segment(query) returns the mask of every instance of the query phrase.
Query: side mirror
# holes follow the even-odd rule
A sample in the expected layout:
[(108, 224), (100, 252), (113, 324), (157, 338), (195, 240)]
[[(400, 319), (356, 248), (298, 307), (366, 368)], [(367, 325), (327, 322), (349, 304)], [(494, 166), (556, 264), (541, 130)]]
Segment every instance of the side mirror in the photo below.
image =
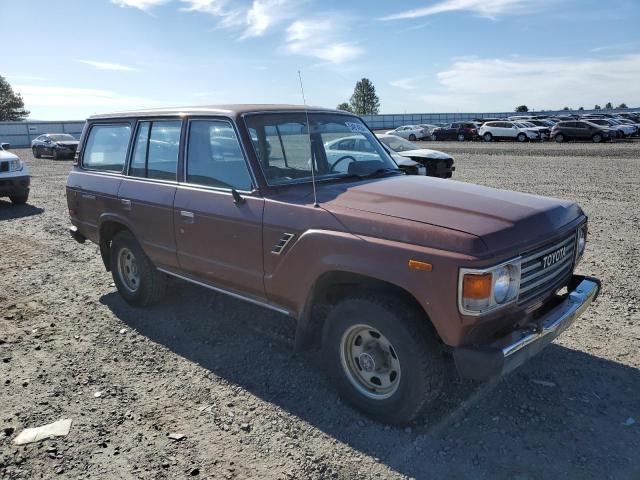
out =
[(2, 149), (7, 150), (9, 150), (11, 147), (9, 143), (1, 143), (0, 145)]

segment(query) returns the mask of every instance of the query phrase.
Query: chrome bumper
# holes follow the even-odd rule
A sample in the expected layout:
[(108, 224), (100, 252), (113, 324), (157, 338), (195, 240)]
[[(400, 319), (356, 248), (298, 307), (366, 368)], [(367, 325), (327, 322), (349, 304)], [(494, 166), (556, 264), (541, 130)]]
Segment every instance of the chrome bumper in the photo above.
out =
[(457, 369), (463, 378), (484, 381), (501, 376), (517, 368), (540, 351), (557, 337), (573, 323), (588, 307), (597, 296), (600, 290), (600, 280), (590, 277), (574, 276), (569, 285), (569, 292), (557, 305), (534, 321), (535, 326), (515, 331), (508, 335), (487, 346), (467, 347), (459, 347), (452, 350)]

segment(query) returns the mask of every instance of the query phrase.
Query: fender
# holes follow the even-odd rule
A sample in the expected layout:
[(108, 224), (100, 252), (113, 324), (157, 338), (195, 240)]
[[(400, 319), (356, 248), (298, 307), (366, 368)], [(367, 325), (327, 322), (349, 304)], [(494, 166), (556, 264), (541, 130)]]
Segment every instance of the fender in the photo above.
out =
[[(343, 272), (357, 274), (392, 284), (404, 290), (414, 297), (429, 317), (445, 343), (456, 341), (453, 336), (458, 329), (451, 329), (452, 322), (461, 322), (457, 307), (457, 267), (462, 262), (473, 260), (469, 256), (406, 243), (336, 231), (311, 229), (304, 232), (288, 250), (272, 274), (265, 277), (265, 287), (268, 298), (273, 302), (290, 310), (300, 321), (305, 322), (310, 313), (307, 299), (312, 298), (315, 282), (325, 274), (331, 272)], [(432, 264), (432, 271), (409, 269), (409, 260), (418, 260)]]
[[(104, 224), (108, 222), (114, 222), (122, 225), (130, 231), (131, 231), (135, 238), (139, 239), (136, 229), (133, 225), (127, 218), (117, 213), (103, 213), (98, 217), (97, 228), (97, 240), (96, 242), (99, 246), (103, 262), (107, 271), (110, 271), (109, 257), (110, 253), (109, 246), (103, 242), (101, 236)], [(138, 241), (138, 242), (144, 250), (144, 245)]]

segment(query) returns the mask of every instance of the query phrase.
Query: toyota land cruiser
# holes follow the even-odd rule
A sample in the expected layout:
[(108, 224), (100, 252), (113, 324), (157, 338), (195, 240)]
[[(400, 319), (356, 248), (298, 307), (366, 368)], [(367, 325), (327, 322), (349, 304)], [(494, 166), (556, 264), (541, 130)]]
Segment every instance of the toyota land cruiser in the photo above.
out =
[[(132, 305), (147, 305), (162, 299), (167, 275), (178, 278), (293, 316), (297, 320), (296, 347), (321, 349), (341, 395), (369, 415), (384, 422), (403, 424), (412, 420), (444, 390), (451, 356), (461, 377), (485, 381), (511, 372), (550, 342), (579, 317), (600, 291), (599, 280), (572, 273), (584, 252), (588, 220), (579, 206), (571, 202), (401, 172), (377, 138), (357, 116), (336, 110), (277, 105), (232, 105), (226, 106), (159, 109), (100, 115), (89, 118), (82, 134), (76, 162), (68, 178), (67, 197), (73, 238), (97, 243), (106, 269), (111, 271), (119, 293)], [(330, 141), (357, 135), (366, 148), (346, 152), (324, 148)]]

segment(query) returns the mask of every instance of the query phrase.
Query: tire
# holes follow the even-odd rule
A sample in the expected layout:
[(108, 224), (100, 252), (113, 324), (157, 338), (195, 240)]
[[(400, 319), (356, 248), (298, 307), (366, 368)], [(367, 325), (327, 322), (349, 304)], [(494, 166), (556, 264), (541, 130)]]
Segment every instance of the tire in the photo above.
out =
[(35, 147), (35, 145), (32, 149), (33, 155), (35, 158), (40, 159), (41, 157), (40, 151), (39, 151), (38, 147)]
[(414, 134), (410, 134), (409, 136), (409, 140), (411, 141), (415, 141), (416, 140), (416, 136)]
[(56, 148), (52, 149), (52, 159), (54, 160), (58, 160), (60, 158), (58, 152)]
[(564, 135), (560, 133), (554, 136), (554, 140), (558, 143), (563, 143), (565, 139)]
[(463, 133), (459, 133), (457, 136), (457, 140), (460, 142), (462, 142), (466, 140), (465, 134)]
[(10, 201), (14, 204), (18, 205), (25, 204), (28, 200), (29, 195), (27, 193), (26, 195), (12, 196), (9, 197)]
[(527, 136), (523, 133), (519, 133), (516, 138), (517, 138), (518, 142), (525, 142), (527, 140)]
[(592, 140), (593, 143), (598, 143), (602, 142), (602, 138), (603, 139), (601, 134), (597, 134), (593, 135), (591, 140)]
[(486, 142), (491, 142), (493, 139), (493, 137), (491, 133), (488, 132), (483, 135), (483, 140)]
[(110, 266), (113, 278), (119, 293), (129, 304), (137, 306), (146, 306), (158, 302), (164, 294), (166, 287), (166, 278), (153, 264), (144, 252), (135, 238), (129, 231), (124, 231), (117, 234), (111, 242), (110, 257)]
[[(426, 324), (427, 320), (414, 309), (392, 296), (368, 295), (344, 299), (330, 308), (324, 327), (323, 338), (323, 352), (328, 370), (335, 382), (340, 395), (358, 409), (375, 420), (390, 424), (403, 425), (415, 419), (429, 403), (434, 401), (442, 392), (447, 370), (447, 366), (434, 336)], [(371, 375), (371, 380), (381, 382), (379, 388), (358, 378), (360, 374)], [(377, 377), (377, 365), (383, 362), (388, 373), (384, 372)], [(364, 338), (367, 345), (378, 345), (375, 349), (362, 348)], [(376, 341), (373, 331), (380, 335)], [(355, 357), (358, 348), (363, 352)]]

